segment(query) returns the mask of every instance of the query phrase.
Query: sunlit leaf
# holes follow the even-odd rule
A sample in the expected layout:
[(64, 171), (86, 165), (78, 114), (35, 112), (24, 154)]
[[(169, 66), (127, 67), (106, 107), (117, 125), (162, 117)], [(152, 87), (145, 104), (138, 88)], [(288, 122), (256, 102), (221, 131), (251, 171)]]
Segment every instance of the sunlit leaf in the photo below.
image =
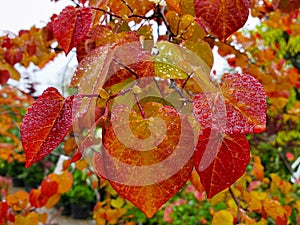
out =
[(198, 20), (197, 22), (209, 33), (215, 34), (217, 36), (223, 41), (229, 36), (243, 26), (247, 20), (249, 13), (249, 0), (218, 0), (214, 1), (208, 0), (195, 0), (194, 3), (195, 13)]
[(232, 215), (229, 211), (223, 210), (219, 210), (221, 211), (216, 212), (213, 217), (212, 221), (212, 225), (221, 225), (219, 224), (226, 225), (232, 225), (234, 221), (234, 219)]
[[(94, 158), (94, 167), (98, 175), (110, 180), (112, 187), (124, 198), (129, 200), (143, 211), (148, 217), (152, 217), (159, 208), (185, 184), (190, 175), (193, 166), (193, 162), (191, 158), (193, 151), (192, 131), (187, 121), (184, 122), (185, 126), (182, 128), (179, 114), (171, 107), (162, 105), (158, 103), (150, 102), (143, 105), (143, 110), (145, 114), (144, 119), (138, 110), (134, 111), (123, 105), (117, 107), (112, 115), (111, 123), (106, 131), (103, 142), (106, 150), (96, 154)], [(157, 173), (164, 174), (164, 176), (156, 177)], [(109, 164), (109, 171), (105, 168)], [(104, 152), (108, 151), (110, 157)], [(166, 188), (171, 186), (172, 188)]]
[(48, 88), (43, 93), (33, 104), (29, 109), (23, 119), (20, 132), (23, 146), (26, 153), (26, 167), (30, 166), (44, 157), (53, 151), (66, 135), (72, 125), (73, 115), (72, 109), (74, 96), (71, 96), (65, 99), (55, 88)]

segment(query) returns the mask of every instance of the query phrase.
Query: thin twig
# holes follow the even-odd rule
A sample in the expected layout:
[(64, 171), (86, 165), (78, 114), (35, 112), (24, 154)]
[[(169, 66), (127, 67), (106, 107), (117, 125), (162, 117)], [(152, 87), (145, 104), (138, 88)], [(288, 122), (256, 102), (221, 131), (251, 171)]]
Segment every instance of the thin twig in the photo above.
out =
[(145, 113), (142, 107), (138, 98), (137, 94), (134, 93), (135, 99), (141, 114), (143, 119), (145, 119)]
[(136, 78), (137, 80), (138, 78), (138, 74), (130, 68), (127, 66), (114, 59), (112, 60), (117, 63), (117, 64), (121, 66), (125, 69), (133, 74)]
[(192, 77), (194, 73), (192, 73), (194, 72), (190, 73), (185, 81), (182, 86), (182, 88), (183, 90), (188, 81), (191, 77), (191, 75)]
[(125, 0), (121, 0), (131, 12), (133, 15), (134, 11), (131, 7)]
[(240, 202), (239, 201), (233, 192), (231, 188), (232, 187), (229, 187), (229, 191), (232, 197), (238, 208), (237, 215), (237, 220), (236, 224), (240, 224), (241, 216), (240, 212), (241, 208)]
[(296, 180), (297, 180), (297, 179), (294, 174), (294, 172), (290, 165), (287, 161), (285, 157), (282, 152), (279, 152), (279, 155), (285, 166), (288, 170), (293, 178)]

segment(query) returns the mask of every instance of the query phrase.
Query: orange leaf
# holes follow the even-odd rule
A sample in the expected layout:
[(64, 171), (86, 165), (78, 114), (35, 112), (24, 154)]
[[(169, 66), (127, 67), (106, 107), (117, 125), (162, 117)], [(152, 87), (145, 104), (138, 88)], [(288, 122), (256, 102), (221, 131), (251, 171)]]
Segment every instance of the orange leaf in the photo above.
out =
[(51, 209), (52, 208), (57, 204), (61, 197), (61, 196), (60, 194), (56, 194), (52, 196), (48, 199), (48, 200), (44, 207), (47, 209)]
[(194, 3), (195, 13), (198, 20), (197, 22), (209, 33), (215, 34), (224, 42), (228, 36), (229, 36), (243, 26), (247, 20), (249, 13), (249, 0), (213, 0), (215, 1), (207, 0), (195, 0)]
[(202, 184), (201, 183), (200, 177), (198, 173), (196, 173), (198, 172), (194, 170), (191, 174), (191, 175), (190, 179), (194, 187), (201, 193), (204, 191), (204, 188)]
[(27, 192), (23, 191), (19, 191), (14, 194), (10, 195), (8, 195), (6, 199), (9, 207), (12, 207), (14, 211), (19, 211), (25, 208), (27, 205), (29, 201), (29, 194)]
[(59, 186), (58, 187), (58, 193), (62, 194), (68, 192), (72, 187), (73, 182), (73, 178), (71, 173), (67, 171), (63, 171), (63, 173), (61, 174), (55, 174), (53, 173), (48, 175), (48, 178), (49, 180), (57, 182)]
[(260, 158), (258, 156), (254, 156), (253, 174), (255, 177), (261, 181), (263, 181), (264, 177), (264, 167), (262, 166)]
[(266, 199), (265, 201), (264, 199), (263, 206), (265, 211), (269, 216), (275, 220), (276, 220), (276, 225), (286, 225), (287, 223), (287, 213), (284, 207), (280, 205), (280, 204), (278, 201), (270, 199)]
[(164, 106), (159, 103), (151, 102), (143, 104), (144, 119), (138, 109), (134, 111), (123, 105), (116, 106), (112, 114), (110, 124), (106, 131), (103, 143), (106, 149), (95, 155), (93, 162), (97, 174), (109, 180), (113, 188), (124, 198), (129, 200), (143, 211), (147, 217), (152, 217), (157, 210), (178, 191), (180, 190), (190, 176), (193, 166), (192, 156), (194, 147), (193, 138), (193, 132), (189, 125), (188, 121), (177, 113), (175, 109), (169, 106)]

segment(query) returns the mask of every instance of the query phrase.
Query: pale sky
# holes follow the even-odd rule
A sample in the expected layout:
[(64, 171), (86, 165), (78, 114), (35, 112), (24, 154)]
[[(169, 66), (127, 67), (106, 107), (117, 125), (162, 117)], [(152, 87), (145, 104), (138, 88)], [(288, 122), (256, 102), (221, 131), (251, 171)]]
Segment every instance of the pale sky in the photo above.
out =
[[(0, 35), (6, 34), (7, 32), (11, 32), (17, 34), (19, 30), (24, 29), (30, 29), (34, 25), (38, 27), (43, 27), (49, 22), (51, 17), (54, 13), (59, 14), (66, 5), (72, 4), (71, 0), (61, 0), (55, 3), (54, 1), (46, 0), (8, 0), (1, 4), (0, 11)], [(41, 94), (47, 87), (52, 86), (59, 87), (62, 80), (62, 76), (65, 72), (67, 63), (71, 60), (71, 64), (69, 65), (72, 69), (67, 69), (70, 73), (76, 64), (76, 59), (70, 60), (75, 56), (71, 54), (66, 58), (64, 54), (60, 54), (56, 59), (48, 64), (43, 70), (39, 71), (37, 67), (32, 66), (23, 72), (29, 74), (33, 81), (41, 84), (36, 86), (38, 90), (37, 95)], [(10, 79), (10, 83), (13, 85), (18, 85), (18, 83)], [(23, 89), (23, 85), (21, 84), (20, 88)]]

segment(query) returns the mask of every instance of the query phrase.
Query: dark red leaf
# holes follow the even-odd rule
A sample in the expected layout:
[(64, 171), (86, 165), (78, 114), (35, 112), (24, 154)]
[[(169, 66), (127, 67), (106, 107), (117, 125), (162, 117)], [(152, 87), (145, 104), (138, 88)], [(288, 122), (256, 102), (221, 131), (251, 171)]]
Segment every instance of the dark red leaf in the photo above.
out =
[(0, 202), (0, 224), (6, 224), (6, 220), (8, 211), (8, 206), (7, 202), (3, 201), (5, 202)]
[(0, 70), (0, 85), (2, 85), (6, 84), (8, 80), (10, 77), (10, 75), (8, 71), (6, 70)]
[(17, 63), (21, 61), (23, 57), (23, 54), (21, 50), (16, 48), (12, 48), (8, 50), (7, 50), (4, 55), (4, 59), (12, 66), (13, 66)]
[(201, 135), (199, 137), (194, 156), (195, 168), (199, 175), (202, 183), (206, 191), (208, 198), (212, 198), (216, 194), (225, 189), (235, 182), (238, 178), (242, 176), (245, 171), (250, 159), (250, 147), (245, 136), (240, 134), (232, 135), (221, 134), (216, 130), (212, 130), (208, 128), (203, 130)]
[(208, 32), (217, 35), (223, 42), (229, 36), (243, 26), (247, 20), (249, 13), (249, 0), (213, 0), (215, 1), (207, 0), (194, 0), (194, 4), (195, 12), (197, 18), (197, 22)]
[(53, 31), (56, 38), (66, 54), (68, 54), (74, 46), (75, 47), (83, 40), (89, 30), (92, 20), (92, 11), (90, 7), (82, 8), (76, 8), (72, 6), (67, 6), (60, 14), (59, 16), (54, 19), (53, 24)]
[(72, 124), (73, 111), (72, 109), (74, 96), (71, 96), (65, 99), (55, 88), (50, 87), (44, 91), (42, 95), (38, 98), (28, 110), (22, 122), (20, 131), (21, 133), (21, 138), (24, 149), (26, 153), (26, 167), (30, 166), (34, 163), (46, 156), (55, 149), (65, 136), (69, 130)]

